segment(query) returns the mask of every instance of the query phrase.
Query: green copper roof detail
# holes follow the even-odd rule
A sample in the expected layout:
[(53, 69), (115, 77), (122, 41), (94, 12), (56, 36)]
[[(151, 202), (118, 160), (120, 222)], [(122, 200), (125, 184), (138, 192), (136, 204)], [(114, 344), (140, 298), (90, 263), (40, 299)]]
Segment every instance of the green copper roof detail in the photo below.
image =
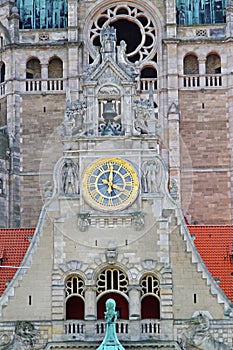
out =
[(226, 19), (226, 6), (227, 0), (177, 0), (177, 23), (181, 25), (189, 25), (204, 24), (225, 23)]
[(16, 4), (19, 10), (20, 20), (20, 29), (31, 29), (62, 28), (67, 28), (68, 6), (67, 1), (61, 0), (16, 0)]
[(98, 350), (125, 350), (124, 348), (119, 341), (117, 337), (116, 331), (116, 327), (117, 313), (115, 310), (116, 306), (115, 300), (113, 299), (108, 299), (106, 302), (106, 310), (105, 314), (104, 312), (106, 325), (105, 336), (101, 344), (97, 349)]

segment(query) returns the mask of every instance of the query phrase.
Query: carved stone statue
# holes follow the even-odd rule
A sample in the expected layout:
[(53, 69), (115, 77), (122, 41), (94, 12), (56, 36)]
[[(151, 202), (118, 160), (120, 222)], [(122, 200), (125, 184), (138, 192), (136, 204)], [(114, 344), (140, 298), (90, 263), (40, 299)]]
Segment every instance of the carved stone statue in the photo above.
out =
[(0, 349), (3, 350), (31, 350), (36, 349), (35, 346), (36, 341), (38, 336), (38, 332), (36, 331), (34, 326), (31, 322), (23, 321), (19, 321), (16, 323), (15, 330), (15, 334), (11, 336), (6, 335), (2, 334), (0, 337)]
[(147, 193), (154, 193), (159, 192), (161, 183), (162, 176), (161, 175), (161, 165), (159, 161), (157, 160), (150, 160), (152, 161), (147, 161), (143, 163), (142, 183), (142, 187), (144, 192)]
[(79, 187), (77, 170), (77, 166), (71, 159), (67, 159), (64, 166), (63, 165), (62, 182), (62, 189), (65, 195), (78, 194), (79, 192)]
[(102, 60), (104, 60), (109, 57), (111, 57), (115, 62), (116, 58), (116, 30), (114, 27), (108, 26), (107, 27), (102, 29), (100, 37), (100, 40), (102, 48), (101, 47)]
[(205, 314), (200, 312), (197, 316), (193, 317), (190, 321), (190, 325), (187, 329), (182, 335), (181, 340), (181, 345), (184, 350), (194, 349), (205, 350), (232, 350), (232, 348), (225, 344), (217, 340), (211, 335), (209, 330), (210, 326), (209, 318)]
[(115, 300), (113, 299), (108, 299), (106, 302), (106, 312), (104, 313), (106, 325), (106, 330), (104, 339), (100, 346), (96, 349), (99, 350), (124, 350), (124, 348), (119, 341), (117, 337), (116, 331), (116, 327), (117, 313), (115, 310), (116, 306)]

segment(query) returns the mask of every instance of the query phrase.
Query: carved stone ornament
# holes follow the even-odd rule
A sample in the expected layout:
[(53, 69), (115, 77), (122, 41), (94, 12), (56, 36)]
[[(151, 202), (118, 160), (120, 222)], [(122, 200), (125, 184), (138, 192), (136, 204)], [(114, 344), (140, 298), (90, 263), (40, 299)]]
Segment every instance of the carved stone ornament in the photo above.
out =
[(118, 254), (118, 250), (117, 252), (116, 246), (115, 244), (111, 242), (108, 247), (105, 253), (106, 259), (109, 265), (110, 264), (115, 264), (117, 260)]
[(83, 232), (87, 231), (90, 225), (90, 214), (88, 213), (79, 213), (78, 216), (78, 227), (81, 232)]
[(146, 193), (158, 193), (160, 190), (161, 185), (162, 181), (162, 165), (158, 158), (153, 160), (149, 160), (144, 162), (142, 166), (142, 184), (143, 192)]
[(178, 187), (177, 180), (173, 178), (171, 178), (170, 183), (169, 189), (171, 197), (175, 200), (178, 200), (179, 198)]
[(131, 213), (132, 218), (132, 222), (133, 226), (134, 227), (136, 231), (140, 231), (144, 226), (145, 225), (144, 214), (141, 212), (133, 212), (135, 213)]
[(15, 333), (10, 336), (5, 334), (1, 334), (0, 337), (0, 349), (5, 350), (32, 350), (36, 349), (35, 344), (38, 338), (38, 331), (37, 331), (32, 323), (27, 321), (18, 321), (16, 324), (15, 329)]
[(217, 340), (211, 335), (210, 330), (210, 322), (208, 316), (201, 312), (189, 320), (190, 325), (189, 326), (182, 335), (180, 341), (181, 348), (184, 350), (194, 349), (205, 350), (229, 350), (233, 348)]
[(64, 164), (63, 168), (62, 169), (62, 191), (66, 196), (77, 195), (79, 192), (79, 186), (78, 169), (78, 165), (71, 160), (72, 159), (67, 159)]

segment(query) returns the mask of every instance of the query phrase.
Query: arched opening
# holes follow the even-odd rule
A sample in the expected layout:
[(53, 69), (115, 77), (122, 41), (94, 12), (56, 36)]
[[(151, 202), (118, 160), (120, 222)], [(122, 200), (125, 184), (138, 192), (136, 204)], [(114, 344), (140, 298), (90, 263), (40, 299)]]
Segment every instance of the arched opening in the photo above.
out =
[(40, 79), (41, 77), (41, 67), (39, 59), (35, 58), (31, 58), (27, 63), (26, 68), (26, 79)]
[(61, 59), (57, 57), (53, 57), (49, 62), (48, 71), (48, 78), (62, 78), (63, 76), (63, 63)]
[(4, 62), (0, 62), (0, 83), (6, 82), (5, 81), (5, 63)]
[(188, 75), (199, 74), (199, 65), (197, 57), (193, 54), (189, 54), (184, 57), (183, 65), (184, 75)]
[(147, 66), (141, 70), (140, 87), (141, 90), (144, 91), (148, 91), (152, 86), (153, 91), (157, 90), (158, 89), (157, 82), (157, 71), (154, 67), (150, 66)]
[(67, 278), (65, 285), (65, 296), (66, 294), (65, 306), (66, 320), (72, 319), (76, 319), (83, 320), (84, 318), (84, 281), (77, 275), (72, 275)]
[(220, 74), (221, 72), (221, 60), (219, 56), (220, 55), (214, 54), (210, 54), (207, 56), (206, 63), (206, 74)]
[(141, 304), (141, 319), (160, 319), (160, 303), (157, 297), (152, 295), (147, 295), (142, 299)]
[(129, 317), (129, 309), (128, 302), (125, 297), (117, 293), (109, 293), (105, 294), (98, 300), (97, 305), (97, 319), (104, 319), (104, 313), (106, 310), (106, 306), (105, 306), (107, 299), (111, 298), (115, 300), (116, 304), (117, 318), (120, 319), (128, 319)]
[(74, 319), (79, 320), (84, 320), (84, 302), (82, 298), (78, 296), (71, 296), (66, 302), (66, 320)]

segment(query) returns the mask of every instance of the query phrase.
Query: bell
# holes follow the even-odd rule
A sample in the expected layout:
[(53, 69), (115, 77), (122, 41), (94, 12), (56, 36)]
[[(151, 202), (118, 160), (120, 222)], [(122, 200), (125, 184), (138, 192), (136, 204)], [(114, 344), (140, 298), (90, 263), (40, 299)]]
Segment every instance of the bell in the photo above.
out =
[(113, 104), (112, 101), (107, 101), (107, 102), (104, 106), (103, 116), (104, 120), (108, 122), (110, 121), (114, 121), (114, 116), (115, 118), (117, 114), (116, 112)]

